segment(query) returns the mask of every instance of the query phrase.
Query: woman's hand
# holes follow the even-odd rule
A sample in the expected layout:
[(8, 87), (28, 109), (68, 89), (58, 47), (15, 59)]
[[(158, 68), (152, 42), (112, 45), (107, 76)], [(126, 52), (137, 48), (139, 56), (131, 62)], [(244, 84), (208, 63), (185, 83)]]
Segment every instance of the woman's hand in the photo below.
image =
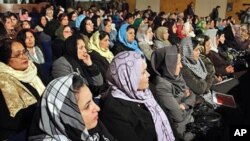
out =
[(185, 110), (186, 109), (184, 105), (185, 104), (179, 104), (179, 106), (181, 110)]
[(190, 91), (191, 90), (187, 89), (185, 91), (185, 97), (191, 96), (190, 95)]
[(215, 76), (215, 78), (217, 82), (221, 82), (222, 81), (222, 77), (220, 76)]
[(86, 52), (85, 52), (82, 57), (81, 59), (87, 66), (91, 66), (92, 65), (92, 61), (89, 54)]

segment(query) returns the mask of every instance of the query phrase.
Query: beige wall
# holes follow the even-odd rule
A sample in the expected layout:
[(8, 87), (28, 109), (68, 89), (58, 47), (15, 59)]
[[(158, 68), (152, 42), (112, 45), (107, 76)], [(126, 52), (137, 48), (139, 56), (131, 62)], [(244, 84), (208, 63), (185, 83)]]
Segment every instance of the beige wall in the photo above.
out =
[(143, 10), (147, 9), (147, 6), (150, 5), (152, 10), (156, 12), (159, 12), (160, 8), (160, 0), (136, 0), (136, 9)]
[(212, 9), (218, 5), (222, 8), (219, 9), (219, 17), (224, 18), (225, 18), (226, 14), (226, 12), (227, 0), (196, 0), (195, 7), (195, 14), (201, 17), (205, 17), (209, 15), (211, 13)]

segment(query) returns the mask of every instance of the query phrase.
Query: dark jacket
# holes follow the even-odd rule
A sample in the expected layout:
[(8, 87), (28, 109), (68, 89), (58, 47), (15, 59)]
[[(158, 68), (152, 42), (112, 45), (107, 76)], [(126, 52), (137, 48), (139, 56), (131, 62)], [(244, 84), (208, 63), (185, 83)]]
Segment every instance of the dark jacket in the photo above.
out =
[(217, 77), (218, 76), (224, 76), (230, 74), (226, 71), (226, 67), (230, 65), (230, 64), (227, 60), (223, 55), (220, 55), (220, 53), (217, 53), (213, 51), (210, 51), (208, 55), (207, 55), (208, 57), (214, 65)]
[(194, 93), (199, 95), (202, 94), (206, 93), (211, 87), (212, 84), (210, 83), (208, 83), (207, 79), (211, 79), (208, 77), (207, 76), (205, 80), (203, 80), (201, 79), (196, 76), (187, 66), (183, 65), (183, 67), (181, 71), (182, 74), (185, 81), (187, 85)]
[(124, 100), (123, 99), (115, 98), (110, 94), (108, 94), (108, 96), (104, 99), (103, 99), (101, 108), (100, 117), (102, 121), (112, 135), (120, 141), (156, 141), (157, 139), (154, 123), (151, 114), (143, 104), (141, 104)]
[[(1, 90), (0, 91), (0, 116), (0, 140), (4, 140), (12, 138), (14, 138), (20, 133), (28, 129), (31, 123), (33, 116), (35, 112), (37, 103), (31, 105), (24, 109), (22, 109), (14, 116), (16, 117), (11, 117)], [(21, 82), (27, 89), (28, 90), (34, 95), (38, 102), (40, 99), (40, 97), (38, 93), (32, 86), (27, 83), (23, 83)], [(19, 135), (19, 139), (21, 140), (23, 139), (20, 139), (25, 137), (25, 134), (24, 134), (20, 137)]]
[(111, 48), (111, 52), (115, 55), (114, 56), (119, 53), (123, 51), (134, 51), (134, 50), (130, 48), (125, 46), (121, 43), (118, 41), (117, 42), (114, 46), (115, 47)]
[(109, 67), (109, 63), (106, 59), (106, 58), (102, 56), (97, 52), (93, 50), (90, 54), (92, 60), (95, 65), (96, 63), (96, 65), (101, 73), (103, 77), (103, 80), (106, 81), (106, 71), (107, 71)]

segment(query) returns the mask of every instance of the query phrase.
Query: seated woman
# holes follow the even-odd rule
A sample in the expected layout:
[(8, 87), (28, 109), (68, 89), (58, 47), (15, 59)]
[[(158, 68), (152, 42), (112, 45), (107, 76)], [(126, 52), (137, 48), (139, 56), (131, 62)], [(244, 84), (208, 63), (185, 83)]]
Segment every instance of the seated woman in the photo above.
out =
[(36, 104), (39, 100), (45, 88), (37, 73), (37, 69), (33, 63), (28, 60), (28, 52), (19, 41), (7, 39), (8, 40), (1, 41), (0, 52), (0, 108), (0, 140), (17, 140), (22, 141), (26, 140), (26, 132), (30, 125), (30, 121), (31, 121), (36, 108)]
[(80, 32), (86, 42), (87, 43), (88, 43), (90, 38), (94, 33), (95, 32), (94, 29), (94, 25), (91, 19), (92, 18), (86, 17), (85, 17), (81, 23), (80, 26)]
[(66, 76), (58, 78), (52, 81), (47, 87), (41, 101), (41, 104), (36, 114), (32, 124), (31, 129), (29, 133), (29, 140), (62, 140), (85, 141), (89, 140), (100, 141), (108, 140), (110, 141), (114, 141), (114, 138), (109, 134), (107, 130), (98, 118), (98, 113), (100, 109), (95, 103), (92, 98), (92, 94), (89, 89), (86, 85), (85, 81), (77, 73), (73, 73)]
[(111, 50), (113, 53), (115, 55), (123, 51), (134, 51), (142, 53), (140, 49), (139, 48), (137, 41), (135, 39), (135, 30), (133, 26), (134, 25), (130, 25), (126, 23), (124, 23), (120, 28), (118, 34), (118, 40), (116, 44)]
[(63, 56), (54, 61), (53, 65), (52, 66), (52, 76), (55, 78), (62, 77), (60, 76), (65, 76), (73, 72), (78, 72), (85, 79), (86, 83), (90, 88), (91, 90), (95, 95), (95, 96), (99, 94), (98, 91), (100, 90), (97, 88), (102, 88), (103, 82), (103, 78), (96, 64), (94, 64), (92, 60), (85, 47), (85, 43), (81, 35), (77, 34), (79, 35), (73, 35), (67, 38), (65, 42), (65, 52)]
[(145, 61), (140, 53), (133, 51), (125, 51), (118, 54), (113, 60), (110, 65), (109, 69), (107, 73), (107, 78), (111, 88), (107, 95), (103, 100), (101, 111), (100, 115), (102, 120), (112, 135), (120, 141), (172, 141), (175, 139), (167, 117), (166, 115), (155, 99), (153, 95), (149, 89), (149, 74), (147, 71), (147, 66)]
[(20, 31), (19, 31), (16, 38), (21, 41), (23, 45), (28, 51), (28, 55), (29, 59), (38, 64), (43, 64), (45, 62), (43, 53), (42, 53), (41, 49), (37, 46), (36, 41), (35, 35), (33, 31), (29, 29), (24, 29)]
[(156, 92), (156, 94), (164, 105), (168, 112), (170, 116), (176, 125), (177, 129), (177, 132), (180, 136), (180, 138), (187, 140), (187, 136), (185, 136), (186, 124), (193, 121), (192, 115), (192, 109), (195, 103), (195, 96), (189, 89), (186, 85), (185, 81), (180, 73), (182, 66), (181, 60), (181, 56), (178, 52), (176, 47), (170, 47), (168, 48), (163, 48), (155, 50), (152, 55), (151, 61), (151, 65), (154, 71), (157, 75), (154, 80)]
[(212, 83), (211, 79), (215, 79), (209, 75), (208, 74), (205, 65), (199, 56), (200, 54), (199, 45), (198, 41), (189, 37), (185, 37), (181, 42), (180, 49), (181, 49), (182, 57), (183, 68), (182, 68), (181, 72), (186, 83), (189, 88), (197, 95), (201, 96), (208, 102), (216, 106), (213, 101), (212, 96), (210, 89), (213, 83)]
[(173, 45), (179, 46), (181, 39), (178, 37), (177, 32), (177, 25), (175, 21), (173, 20), (169, 20), (167, 21), (162, 25), (168, 28), (169, 37), (168, 38), (169, 42)]
[(234, 68), (231, 64), (230, 60), (229, 59), (226, 54), (222, 52), (217, 49), (219, 48), (224, 44), (225, 38), (224, 32), (220, 30), (218, 30), (216, 34), (215, 38), (212, 38), (211, 42), (216, 42), (212, 44), (215, 46), (212, 46), (210, 51), (208, 55), (207, 55), (214, 65), (217, 77), (218, 76), (227, 76), (232, 74), (233, 72), (234, 74)]
[(141, 49), (145, 56), (148, 62), (149, 61), (151, 60), (151, 57), (154, 47), (152, 39), (153, 39), (153, 35), (154, 33), (152, 32), (152, 28), (147, 25), (149, 24), (141, 24), (138, 28), (137, 32), (136, 37), (138, 41), (140, 49)]
[(155, 32), (155, 36), (156, 40), (154, 40), (154, 46), (155, 44), (156, 48), (160, 49), (159, 48), (167, 47), (173, 45), (169, 42), (168, 37), (169, 37), (168, 28), (164, 27), (165, 26), (161, 26), (157, 28)]
[(221, 80), (223, 79), (219, 76), (216, 76), (215, 74), (215, 70), (214, 65), (208, 57), (207, 55), (208, 55), (211, 49), (210, 41), (210, 37), (206, 35), (200, 34), (201, 35), (197, 35), (196, 38), (200, 43), (201, 44), (200, 49), (200, 57), (204, 64), (208, 73), (207, 75), (209, 75), (214, 79), (210, 79), (211, 83), (215, 83), (223, 81)]
[(53, 42), (52, 44), (52, 48), (53, 60), (55, 60), (62, 56), (63, 56), (64, 48), (65, 41), (68, 37), (72, 36), (73, 33), (71, 27), (68, 25), (67, 25), (63, 27), (63, 29), (58, 32), (58, 36), (56, 38)]
[(103, 31), (96, 31), (92, 36), (89, 41), (88, 48), (88, 49), (91, 53), (90, 54), (93, 61), (98, 67), (105, 81), (106, 81), (106, 73), (108, 69), (110, 63), (114, 57), (113, 53), (109, 50), (109, 34)]
[(104, 31), (108, 33), (110, 38), (110, 48), (114, 47), (114, 45), (116, 42), (117, 35), (117, 31), (113, 29), (112, 28), (112, 21), (109, 19), (103, 19), (103, 21), (101, 23), (100, 27), (100, 31)]

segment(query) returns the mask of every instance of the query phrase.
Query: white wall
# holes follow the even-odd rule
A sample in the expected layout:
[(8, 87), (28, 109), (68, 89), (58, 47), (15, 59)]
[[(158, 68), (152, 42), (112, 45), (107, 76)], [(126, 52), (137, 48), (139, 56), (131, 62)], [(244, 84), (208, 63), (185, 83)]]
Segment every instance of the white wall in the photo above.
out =
[(226, 14), (226, 12), (227, 0), (196, 0), (195, 9), (195, 14), (201, 17), (205, 17), (209, 15), (211, 13), (212, 9), (218, 5), (220, 6), (219, 11), (219, 17), (221, 18), (225, 18)]
[(152, 10), (155, 12), (159, 12), (160, 10), (160, 0), (136, 0), (136, 9), (141, 10), (143, 10), (147, 9), (148, 5), (150, 5)]

